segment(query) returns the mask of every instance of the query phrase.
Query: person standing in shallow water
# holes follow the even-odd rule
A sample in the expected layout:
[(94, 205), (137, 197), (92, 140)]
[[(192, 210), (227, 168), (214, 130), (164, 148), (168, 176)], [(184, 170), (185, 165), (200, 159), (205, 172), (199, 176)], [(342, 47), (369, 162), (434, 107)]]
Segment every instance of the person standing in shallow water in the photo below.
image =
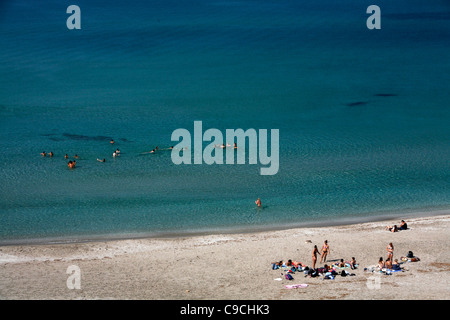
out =
[(255, 202), (258, 207), (262, 207), (260, 198), (258, 198)]
[(325, 240), (323, 245), (322, 248), (321, 258), (320, 263), (322, 263), (322, 259), (325, 263), (326, 262), (327, 254), (328, 254), (330, 250), (329, 246), (327, 242), (327, 240)]

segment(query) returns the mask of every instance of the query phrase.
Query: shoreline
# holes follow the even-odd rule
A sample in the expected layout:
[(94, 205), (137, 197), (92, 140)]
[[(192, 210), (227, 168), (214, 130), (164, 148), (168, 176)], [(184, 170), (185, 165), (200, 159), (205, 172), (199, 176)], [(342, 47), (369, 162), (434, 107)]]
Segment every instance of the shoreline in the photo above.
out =
[(0, 247), (11, 246), (75, 244), (116, 241), (125, 240), (154, 239), (174, 239), (204, 236), (211, 236), (223, 234), (227, 235), (244, 234), (251, 234), (267, 232), (281, 231), (293, 229), (314, 228), (348, 226), (364, 223), (378, 222), (387, 221), (395, 219), (410, 219), (446, 215), (450, 215), (450, 208), (443, 208), (432, 208), (428, 212), (423, 209), (419, 209), (412, 211), (382, 211), (364, 216), (350, 217), (342, 217), (341, 219), (331, 220), (326, 219), (321, 221), (286, 224), (273, 226), (261, 226), (253, 228), (241, 228), (231, 227), (205, 231), (197, 230), (182, 232), (164, 232), (142, 233), (133, 233), (99, 235), (84, 236), (70, 236), (65, 238), (53, 237), (22, 239), (6, 240), (0, 240)]
[[(450, 255), (448, 251), (450, 216), (446, 214), (407, 219), (409, 230), (393, 233), (385, 230), (385, 226), (398, 223), (402, 218), (350, 225), (291, 229), (253, 233), (221, 234), (174, 238), (149, 238), (79, 243), (0, 246), (0, 299), (88, 299), (207, 300), (240, 300), (369, 299), (393, 300), (404, 299), (448, 299), (448, 284), (450, 280)], [(292, 259), (311, 266), (311, 254), (313, 245), (320, 247), (326, 238), (331, 248), (327, 263), (355, 257), (359, 265), (353, 277), (337, 277), (333, 280), (306, 277), (300, 272), (294, 273), (294, 281), (274, 281), (281, 276), (279, 270), (272, 270), (271, 262)], [(420, 258), (420, 262), (404, 263), (405, 271), (389, 275), (367, 272), (363, 269), (375, 265), (380, 257), (386, 257), (386, 245), (391, 242), (395, 245), (394, 258), (398, 259), (411, 251)], [(67, 283), (69, 276), (68, 267), (78, 267), (81, 273), (81, 289), (69, 289)], [(289, 290), (285, 286), (291, 284), (308, 284), (303, 288)], [(380, 279), (380, 288), (369, 287), (369, 282), (374, 279)], [(324, 266), (318, 259), (316, 267)]]

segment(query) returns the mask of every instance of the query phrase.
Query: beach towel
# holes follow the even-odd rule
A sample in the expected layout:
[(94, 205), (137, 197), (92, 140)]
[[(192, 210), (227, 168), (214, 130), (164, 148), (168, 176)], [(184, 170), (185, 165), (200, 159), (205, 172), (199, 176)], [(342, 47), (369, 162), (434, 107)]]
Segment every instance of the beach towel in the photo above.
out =
[(288, 289), (301, 288), (305, 288), (309, 285), (305, 284), (296, 284), (292, 285), (286, 285), (284, 286)]
[(364, 269), (365, 272), (373, 272), (377, 270), (377, 266), (375, 265), (371, 265), (373, 266), (369, 266), (365, 268)]
[(333, 268), (337, 270), (347, 270), (352, 268), (350, 266), (342, 267), (341, 267), (334, 265)]

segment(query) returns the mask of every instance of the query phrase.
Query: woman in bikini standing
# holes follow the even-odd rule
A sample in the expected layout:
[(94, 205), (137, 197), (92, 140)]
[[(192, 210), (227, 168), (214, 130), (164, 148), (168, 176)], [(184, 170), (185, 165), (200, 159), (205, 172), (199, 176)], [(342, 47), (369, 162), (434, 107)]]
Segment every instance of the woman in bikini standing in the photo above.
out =
[(329, 253), (330, 249), (328, 243), (327, 245), (327, 240), (325, 240), (324, 243), (323, 247), (322, 245), (322, 250), (320, 263), (322, 263), (322, 261), (323, 259), (325, 263), (326, 262), (326, 258), (328, 253)]
[(313, 265), (313, 269), (315, 269), (315, 267), (317, 259), (317, 255), (319, 252), (319, 251), (316, 245), (314, 245), (314, 248), (312, 254)]
[(387, 250), (388, 254), (387, 259), (391, 258), (390, 259), (390, 261), (393, 261), (393, 253), (394, 247), (392, 243), (389, 243), (388, 247), (387, 245)]

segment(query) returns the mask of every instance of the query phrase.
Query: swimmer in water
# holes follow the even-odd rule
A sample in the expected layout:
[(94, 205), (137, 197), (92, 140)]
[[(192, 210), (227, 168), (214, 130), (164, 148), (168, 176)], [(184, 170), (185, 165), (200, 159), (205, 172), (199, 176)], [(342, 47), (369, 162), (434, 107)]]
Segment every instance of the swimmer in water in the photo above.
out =
[(104, 160), (102, 160), (98, 158), (97, 157), (97, 161), (102, 162), (106, 162), (105, 158), (102, 159)]
[(237, 145), (238, 144), (234, 143), (234, 149), (237, 149)]
[(64, 157), (66, 159), (68, 159), (68, 155), (66, 153)]
[(74, 158), (77, 159), (79, 158), (77, 154), (75, 154)]
[(44, 157), (46, 157), (46, 152), (44, 151), (40, 154)]
[(114, 140), (112, 138), (110, 141), (110, 144), (114, 144)]
[(255, 202), (258, 207), (262, 207), (260, 198), (258, 198)]
[(53, 152), (50, 152), (49, 155), (51, 157), (53, 157), (54, 153), (53, 155)]

